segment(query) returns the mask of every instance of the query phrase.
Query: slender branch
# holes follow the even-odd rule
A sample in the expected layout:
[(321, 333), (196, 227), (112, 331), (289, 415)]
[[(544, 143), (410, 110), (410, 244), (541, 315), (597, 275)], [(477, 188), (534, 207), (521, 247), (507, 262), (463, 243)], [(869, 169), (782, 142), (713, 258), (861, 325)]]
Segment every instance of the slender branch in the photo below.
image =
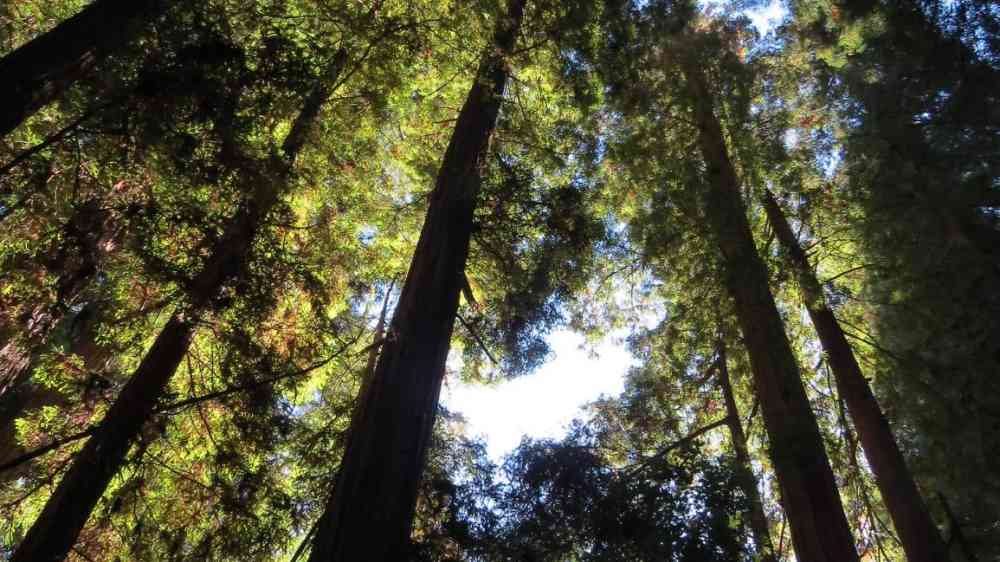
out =
[(0, 465), (0, 473), (4, 472), (65, 445), (88, 437), (96, 431), (97, 427), (96, 425), (66, 437), (53, 441), (48, 444), (23, 454), (11, 460)]
[(489, 350), (476, 332), (466, 321), (460, 314), (456, 314), (456, 316), (467, 330), (472, 336), (494, 365), (498, 365), (498, 362)]
[[(203, 395), (186, 399), (156, 408), (156, 413), (175, 413), (178, 409), (221, 398), (232, 394), (249, 390), (285, 379), (304, 375), (324, 366), (344, 353), (358, 339), (357, 338), (344, 345), (338, 352), (327, 358), (302, 369), (237, 386), (230, 387)], [(0, 473), (11, 469), (70, 443), (89, 437), (97, 430), (100, 425), (96, 424), (81, 431), (66, 437), (53, 441), (48, 444), (28, 452), (0, 465)], [(377, 340), (359, 353), (364, 353), (382, 342)]]
[(712, 430), (724, 425), (729, 422), (729, 417), (727, 416), (709, 424), (668, 445), (635, 465), (626, 473), (626, 477), (632, 477), (645, 468), (654, 460), (665, 455), (671, 451), (692, 441)]
[(298, 547), (289, 562), (297, 562), (306, 551), (307, 547), (311, 544), (311, 539), (317, 529), (319, 518), (317, 518), (314, 522)]
[[(229, 387), (203, 395), (186, 399), (157, 408), (157, 412), (171, 412), (184, 407), (224, 397), (228, 395), (253, 389), (286, 379), (301, 376), (309, 373), (328, 364), (341, 355), (360, 338), (356, 338), (342, 347), (336, 353), (322, 360), (304, 368), (244, 384)], [(382, 342), (374, 342), (359, 353), (363, 353)]]
[(862, 269), (868, 268), (873, 266), (875, 264), (864, 264), (851, 268), (850, 268), (835, 275), (827, 279), (822, 281), (821, 284), (825, 285), (841, 277)]
[(472, 289), (467, 275), (463, 272), (462, 277), (462, 293), (466, 300), (472, 308), (477, 310), (481, 307), (476, 299)]
[(15, 167), (32, 156), (53, 145), (59, 142), (72, 132), (93, 115), (94, 111), (90, 110), (85, 112), (79, 117), (66, 126), (44, 140), (40, 143), (24, 151), (0, 169), (0, 176), (4, 176)]

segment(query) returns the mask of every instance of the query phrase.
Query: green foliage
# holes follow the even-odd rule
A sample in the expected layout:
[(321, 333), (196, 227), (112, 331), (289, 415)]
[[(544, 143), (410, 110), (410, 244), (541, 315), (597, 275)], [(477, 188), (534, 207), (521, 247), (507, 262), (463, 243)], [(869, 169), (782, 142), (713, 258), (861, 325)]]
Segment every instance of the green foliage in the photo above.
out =
[[(462, 301), (452, 343), (457, 375), (467, 382), (493, 383), (529, 373), (550, 358), (546, 336), (566, 326), (595, 339), (624, 333), (636, 361), (621, 396), (597, 400), (563, 440), (526, 440), (497, 467), (455, 414), (441, 412), (421, 489), (411, 555), (417, 560), (752, 560), (757, 553), (745, 522), (749, 499), (737, 474), (748, 467), (756, 477), (779, 557), (792, 556), (746, 356), (723, 284), (718, 247), (706, 223), (706, 166), (699, 155), (692, 97), (679, 61), (693, 61), (703, 70), (744, 192), (748, 216), (831, 459), (859, 549), (868, 560), (901, 560), (898, 543), (804, 310), (802, 297), (756, 199), (763, 188), (778, 193), (944, 533), (985, 560), (996, 555), (1000, 447), (998, 214), (1000, 15), (992, 2), (872, 2), (797, 0), (777, 33), (761, 38), (745, 14), (763, 2), (530, 1), (479, 197)], [(171, 313), (190, 299), (193, 281), (237, 210), (271, 173), (296, 114), (340, 51), (349, 62), (289, 175), (288, 188), (257, 233), (247, 267), (216, 294), (171, 385), (90, 519), (71, 556), (84, 560), (289, 560), (309, 535), (333, 484), (367, 365), (380, 346), (372, 327), (405, 278), (443, 151), (502, 2), (351, 2), (344, 0), (173, 2), (142, 34), (1, 142), (0, 219), (0, 463), (97, 425)], [(0, 558), (20, 541), (82, 443), (75, 440), (0, 476)], [(7, 53), (80, 10), (86, 2), (31, 0), (0, 5), (0, 52)], [(714, 373), (720, 340), (729, 348), (735, 398), (748, 432), (749, 467), (739, 465), (724, 427), (686, 438), (727, 415)], [(30, 366), (15, 384), (6, 376), (17, 361)], [(936, 497), (940, 492), (956, 514), (951, 520)]]

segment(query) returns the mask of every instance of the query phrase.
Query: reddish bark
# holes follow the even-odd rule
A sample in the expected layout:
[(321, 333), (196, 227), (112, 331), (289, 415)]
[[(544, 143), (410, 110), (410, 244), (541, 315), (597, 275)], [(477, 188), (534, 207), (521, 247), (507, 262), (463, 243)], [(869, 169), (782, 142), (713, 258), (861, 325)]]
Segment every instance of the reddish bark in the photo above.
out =
[(818, 426), (800, 378), (798, 366), (769, 286), (766, 267), (757, 252), (746, 216), (738, 178), (730, 160), (720, 124), (714, 113), (712, 95), (697, 64), (685, 59), (683, 71), (698, 128), (698, 144), (706, 166), (705, 210), (711, 230), (721, 252), (725, 284), (734, 302), (736, 314), (750, 358), (755, 387), (770, 440), (770, 455), (781, 490), (783, 502), (791, 528), (797, 559), (807, 562), (857, 562), (858, 557)]
[(326, 561), (379, 562), (405, 559), (420, 481), (434, 422), (469, 246), (482, 169), (509, 75), (505, 57), (512, 52), (524, 10), (525, 0), (508, 0), (508, 14), (498, 21), (491, 48), (484, 54), (473, 85), (460, 112), (439, 172), (426, 218), (394, 316), (373, 375), (353, 417), (348, 442), (331, 498), (318, 525), (310, 557), (313, 562)]
[(764, 192), (764, 206), (769, 220), (796, 273), (806, 306), (837, 384), (838, 392), (845, 402), (882, 497), (892, 519), (909, 562), (930, 562), (947, 560), (947, 549), (900, 451), (887, 421), (855, 357), (852, 349), (832, 310), (828, 306), (821, 286), (806, 256), (775, 198), (768, 190)]
[(130, 41), (141, 27), (141, 22), (150, 20), (166, 8), (167, 0), (96, 0), (79, 13), (0, 59), (0, 72), (5, 84), (0, 90), (0, 136), (5, 136), (38, 110), (56, 99), (75, 82), (92, 70), (101, 60)]

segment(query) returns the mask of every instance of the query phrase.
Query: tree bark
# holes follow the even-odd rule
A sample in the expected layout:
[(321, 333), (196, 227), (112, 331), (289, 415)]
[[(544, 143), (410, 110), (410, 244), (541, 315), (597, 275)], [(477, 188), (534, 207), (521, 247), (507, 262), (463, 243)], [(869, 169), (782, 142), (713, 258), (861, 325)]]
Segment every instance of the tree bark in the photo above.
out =
[(38, 110), (56, 99), (75, 82), (92, 70), (101, 60), (130, 41), (141, 27), (141, 22), (151, 20), (168, 6), (167, 0), (96, 0), (79, 13), (0, 59), (0, 76), (4, 77), (5, 86), (0, 91), (0, 137), (4, 137)]
[(750, 358), (756, 391), (770, 439), (770, 453), (790, 524), (797, 558), (805, 562), (857, 562), (858, 557), (818, 426), (802, 384), (797, 363), (768, 283), (766, 267), (757, 252), (746, 216), (738, 178), (729, 157), (720, 125), (714, 113), (712, 97), (701, 70), (694, 61), (684, 60), (682, 69), (692, 102), (698, 130), (698, 142), (706, 167), (705, 212), (716, 242), (721, 250), (725, 284), (734, 302), (736, 313)]
[(46, 504), (44, 509), (14, 553), (12, 562), (55, 562), (65, 558), (110, 481), (124, 462), (131, 444), (155, 412), (157, 403), (187, 351), (195, 328), (201, 316), (209, 311), (224, 284), (243, 274), (254, 239), (265, 217), (278, 201), (287, 184), (291, 167), (322, 104), (329, 96), (346, 59), (342, 50), (336, 57), (330, 77), (308, 97), (283, 144), (284, 156), (261, 166), (265, 170), (257, 171), (257, 162), (249, 162), (243, 171), (252, 191), (229, 223), (223, 235), (214, 247), (204, 267), (190, 284), (188, 301), (174, 312), (94, 433), (80, 452)]
[[(29, 377), (24, 383), (0, 397), (0, 467), (28, 453), (17, 438), (15, 421), (27, 413), (36, 411), (47, 406), (53, 406), (62, 410), (72, 405), (62, 393), (54, 389), (32, 383)], [(111, 356), (111, 351), (97, 341), (97, 330), (100, 324), (100, 304), (90, 301), (73, 318), (62, 321), (72, 324), (69, 354), (81, 358), (84, 367), (79, 382), (84, 383), (86, 378), (100, 375)], [(83, 407), (72, 412), (75, 424), (87, 424), (93, 412), (94, 393), (84, 392), (81, 400)], [(15, 469), (9, 470), (0, 469), (0, 486), (21, 476), (30, 465), (25, 463)]]
[(727, 423), (736, 458), (741, 474), (742, 486), (750, 504), (750, 511), (749, 515), (751, 531), (758, 549), (760, 562), (777, 562), (770, 535), (769, 528), (747, 447), (747, 438), (744, 431), (739, 411), (736, 404), (731, 384), (727, 361), (726, 343), (720, 338), (717, 344), (717, 374), (727, 413)]
[(513, 52), (526, 0), (508, 0), (507, 14), (498, 20), (491, 47), (485, 52), (445, 153), (422, 230), (397, 307), (371, 381), (352, 420), (348, 441), (332, 495), (320, 520), (310, 556), (310, 561), (383, 562), (406, 559), (419, 482), (434, 422), (473, 226), (473, 216), (487, 152), (509, 74), (505, 58)]
[(898, 533), (909, 562), (930, 562), (947, 560), (947, 550), (939, 532), (931, 517), (888, 424), (843, 332), (833, 312), (827, 304), (822, 288), (805, 254), (773, 194), (764, 190), (764, 206), (769, 220), (796, 273), (808, 313), (813, 323), (835, 379), (839, 394), (844, 400), (861, 442), (863, 450), (875, 477), (877, 485)]
[(25, 410), (42, 406), (50, 402), (57, 395), (31, 386), (30, 379), (39, 358), (50, 342), (54, 332), (72, 306), (79, 303), (108, 251), (115, 246), (114, 225), (108, 225), (108, 213), (101, 208), (97, 200), (89, 200), (77, 206), (68, 222), (62, 228), (64, 240), (45, 266), (51, 271), (60, 272), (56, 287), (55, 302), (37, 305), (25, 319), (25, 331), (12, 337), (0, 348), (0, 459), (16, 456), (13, 423)]

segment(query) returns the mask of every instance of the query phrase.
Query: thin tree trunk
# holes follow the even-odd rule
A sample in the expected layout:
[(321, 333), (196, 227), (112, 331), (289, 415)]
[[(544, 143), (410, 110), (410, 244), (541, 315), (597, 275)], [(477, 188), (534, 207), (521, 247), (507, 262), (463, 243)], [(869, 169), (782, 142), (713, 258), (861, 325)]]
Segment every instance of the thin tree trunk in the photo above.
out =
[(506, 16), (499, 17), (491, 47), (485, 53), (446, 150), (424, 224), (398, 304), (371, 381), (352, 420), (348, 441), (332, 495), (320, 520), (310, 557), (311, 561), (385, 562), (405, 559), (419, 483), (434, 422), (472, 232), (473, 216), (485, 161), (509, 73), (505, 58), (513, 52), (526, 0), (508, 0)]
[(747, 447), (747, 440), (734, 396), (728, 369), (726, 345), (720, 336), (717, 346), (717, 374), (724, 399), (727, 415), (727, 424), (741, 474), (742, 486), (750, 504), (750, 526), (760, 557), (760, 562), (776, 562), (776, 559), (767, 521)]
[(796, 273), (808, 313), (813, 323), (836, 381), (839, 394), (844, 400), (876, 480), (877, 485), (898, 533), (909, 562), (930, 562), (947, 560), (947, 550), (939, 532), (931, 517), (888, 424), (843, 332), (833, 312), (828, 306), (821, 286), (805, 254), (773, 194), (764, 190), (764, 205), (768, 218)]
[(65, 558), (110, 481), (125, 461), (130, 445), (156, 410), (157, 403), (187, 351), (195, 328), (201, 316), (210, 310), (219, 291), (225, 283), (243, 274), (252, 244), (263, 219), (278, 201), (288, 182), (289, 172), (310, 128), (347, 59), (342, 50), (336, 57), (330, 77), (310, 95), (283, 145), (284, 159), (275, 159), (260, 172), (253, 171), (254, 163), (249, 163), (244, 172), (251, 176), (252, 194), (240, 207), (213, 250), (203, 269), (192, 281), (188, 302), (174, 312), (100, 424), (78, 455), (13, 556), (12, 562), (55, 562)]
[(56, 99), (75, 82), (87, 74), (106, 56), (132, 40), (144, 21), (149, 21), (164, 10), (169, 2), (165, 0), (96, 0), (79, 13), (0, 59), (0, 72), (5, 84), (0, 90), (0, 136), (5, 136), (38, 110)]
[(768, 283), (766, 267), (757, 252), (746, 216), (738, 178), (730, 160), (720, 125), (713, 111), (713, 101), (701, 70), (694, 61), (684, 61), (683, 71), (692, 101), (698, 128), (698, 141), (707, 169), (705, 205), (708, 221), (721, 252), (726, 286), (734, 302), (736, 313), (750, 358), (756, 391), (770, 439), (770, 452), (790, 525), (797, 558), (805, 562), (857, 562), (858, 557), (818, 426), (802, 384), (797, 363)]

